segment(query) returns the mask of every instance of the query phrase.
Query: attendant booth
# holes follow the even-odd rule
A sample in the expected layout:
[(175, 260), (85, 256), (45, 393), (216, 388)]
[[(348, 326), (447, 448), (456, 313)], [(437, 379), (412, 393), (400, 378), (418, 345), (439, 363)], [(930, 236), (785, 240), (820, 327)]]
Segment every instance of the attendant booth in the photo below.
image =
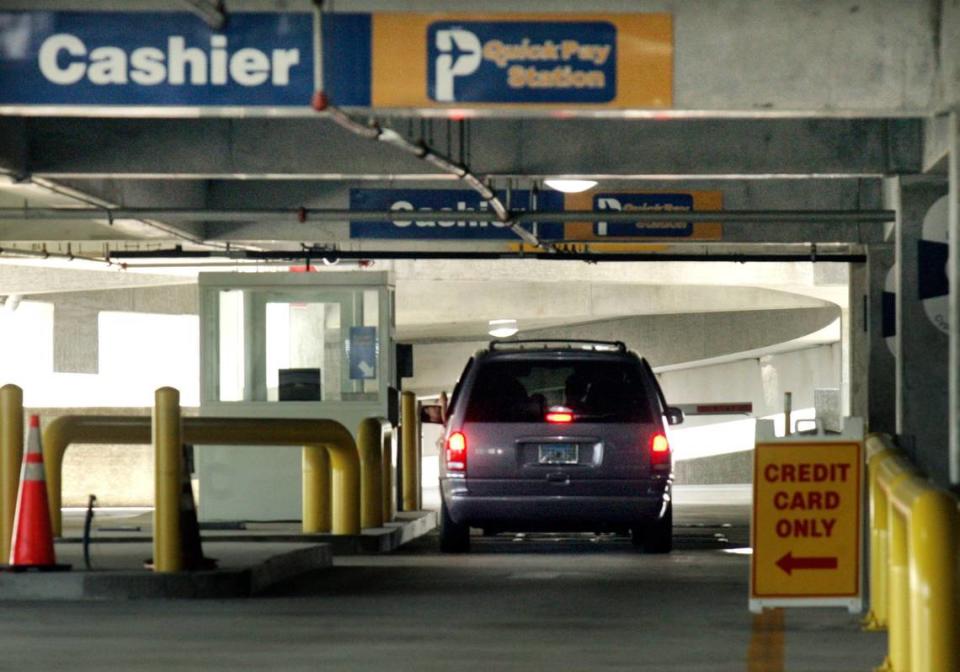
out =
[[(388, 272), (321, 272), (317, 273), (204, 273), (199, 276), (200, 362), (200, 415), (221, 417), (331, 419), (339, 421), (354, 433), (363, 418), (396, 416), (394, 340), (394, 288)], [(210, 445), (195, 448), (195, 464), (199, 482), (199, 516), (202, 521), (299, 520), (301, 515), (301, 451), (290, 447), (242, 447)]]

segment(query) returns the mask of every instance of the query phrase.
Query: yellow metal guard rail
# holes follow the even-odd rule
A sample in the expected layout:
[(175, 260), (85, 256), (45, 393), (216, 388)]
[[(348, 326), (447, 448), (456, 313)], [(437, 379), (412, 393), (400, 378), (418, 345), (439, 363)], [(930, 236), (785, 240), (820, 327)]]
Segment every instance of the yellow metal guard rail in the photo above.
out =
[(867, 628), (888, 630), (888, 656), (880, 670), (892, 672), (960, 672), (960, 512), (957, 499), (947, 492), (931, 485), (900, 453), (887, 436), (874, 434), (867, 438), (868, 464), (870, 484), (871, 610), (867, 618)]
[[(340, 423), (330, 420), (219, 418), (188, 417), (182, 419), (182, 442), (189, 444), (265, 445), (303, 445), (304, 481), (303, 506), (303, 533), (323, 532), (332, 529), (334, 534), (357, 534), (360, 530), (360, 461), (354, 441), (348, 430)], [(133, 416), (86, 416), (66, 415), (53, 420), (45, 427), (43, 446), (54, 536), (62, 535), (61, 503), (62, 463), (67, 447), (74, 443), (99, 444), (149, 444), (152, 439), (150, 418)], [(332, 491), (333, 505), (332, 516), (326, 498)], [(330, 454), (330, 469), (326, 467), (328, 449)], [(330, 523), (324, 530), (324, 521)]]

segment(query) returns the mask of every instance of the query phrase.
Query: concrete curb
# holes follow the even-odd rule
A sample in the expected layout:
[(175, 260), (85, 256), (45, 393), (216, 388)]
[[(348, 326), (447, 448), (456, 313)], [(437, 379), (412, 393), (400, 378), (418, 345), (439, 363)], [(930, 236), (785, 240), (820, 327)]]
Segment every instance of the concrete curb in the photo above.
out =
[[(203, 530), (202, 543), (238, 542), (261, 543), (313, 543), (330, 545), (334, 555), (350, 555), (392, 552), (404, 544), (429, 532), (437, 526), (437, 514), (433, 510), (398, 514), (397, 520), (379, 528), (367, 528), (358, 535), (302, 534), (285, 532), (255, 531), (219, 531)], [(90, 541), (94, 544), (149, 543), (152, 538), (142, 534), (115, 536), (96, 536)], [(59, 539), (57, 543), (83, 543), (81, 538), (72, 536)]]
[(313, 545), (273, 556), (256, 565), (246, 568), (164, 574), (141, 571), (89, 571), (0, 573), (0, 601), (13, 600), (88, 600), (230, 598), (247, 597), (259, 594), (279, 584), (307, 573), (332, 566), (333, 558), (329, 545)]
[(329, 545), (322, 544), (273, 556), (249, 570), (249, 596), (258, 595), (280, 584), (316, 570), (327, 568), (333, 565), (333, 554)]
[[(365, 530), (361, 535), (346, 536), (290, 534), (252, 531), (245, 534), (208, 532), (202, 537), (205, 544), (296, 544), (302, 547), (273, 555), (252, 566), (203, 571), (162, 574), (141, 570), (103, 570), (55, 572), (0, 572), (0, 601), (27, 600), (51, 601), (70, 600), (187, 599), (216, 599), (249, 597), (261, 594), (285, 582), (333, 565), (333, 556), (390, 552), (433, 529), (437, 522), (436, 512), (399, 513), (397, 520), (384, 527)], [(125, 549), (127, 557), (140, 551), (147, 556), (151, 537), (139, 534), (117, 537), (95, 537), (92, 542), (105, 545), (116, 544)], [(82, 541), (76, 537), (57, 540), (58, 544), (75, 544)]]

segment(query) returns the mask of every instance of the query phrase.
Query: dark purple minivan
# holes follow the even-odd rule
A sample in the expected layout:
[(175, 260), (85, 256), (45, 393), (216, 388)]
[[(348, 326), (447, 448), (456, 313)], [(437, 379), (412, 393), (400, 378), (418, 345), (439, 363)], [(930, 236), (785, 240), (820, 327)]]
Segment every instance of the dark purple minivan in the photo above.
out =
[(619, 342), (567, 340), (496, 341), (469, 360), (452, 394), (446, 418), (440, 478), (442, 501), (440, 540), (442, 551), (461, 552), (469, 550), (471, 526), (486, 533), (534, 531), (584, 531), (629, 533), (635, 545), (650, 553), (668, 553), (672, 546), (672, 457), (664, 425), (682, 422), (682, 411), (668, 405), (649, 364)]

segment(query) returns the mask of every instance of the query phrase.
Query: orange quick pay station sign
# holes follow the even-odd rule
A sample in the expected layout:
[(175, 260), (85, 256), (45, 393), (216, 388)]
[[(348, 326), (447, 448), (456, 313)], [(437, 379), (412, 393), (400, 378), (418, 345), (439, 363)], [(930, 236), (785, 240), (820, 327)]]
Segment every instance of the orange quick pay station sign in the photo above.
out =
[(754, 465), (752, 547), (750, 606), (755, 611), (767, 606), (845, 606), (854, 611), (859, 611), (861, 598), (862, 464), (862, 433), (796, 435), (789, 437), (774, 437), (771, 422), (760, 420), (758, 424)]

